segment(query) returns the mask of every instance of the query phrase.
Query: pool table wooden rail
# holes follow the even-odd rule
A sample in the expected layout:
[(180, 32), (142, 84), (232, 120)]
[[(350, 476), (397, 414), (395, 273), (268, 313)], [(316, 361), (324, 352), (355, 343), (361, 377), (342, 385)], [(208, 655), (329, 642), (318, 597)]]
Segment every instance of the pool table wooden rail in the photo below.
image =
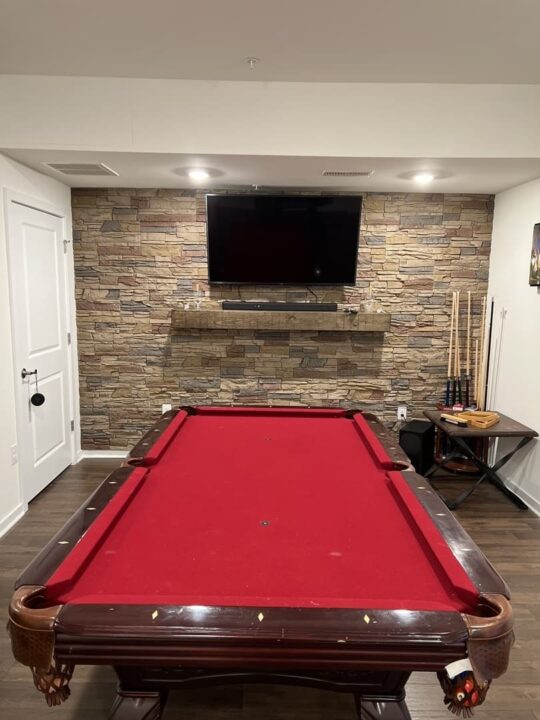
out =
[(507, 634), (511, 627), (511, 614), (508, 601), (501, 595), (482, 596), (484, 616), (474, 616), (450, 612), (365, 609), (302, 608), (80, 604), (47, 607), (42, 586), (20, 586), (13, 596), (9, 611), (10, 621), (18, 634), (27, 632), (28, 642), (14, 649), (18, 660), (24, 664), (43, 667), (53, 656), (61, 661), (76, 664), (138, 664), (159, 660), (160, 664), (195, 663), (210, 667), (215, 665), (240, 666), (249, 658), (249, 663), (261, 667), (268, 665), (287, 667), (295, 660), (302, 663), (308, 662), (319, 669), (356, 669), (374, 666), (389, 669), (439, 670), (449, 663), (464, 656), (470, 637), (489, 639)]

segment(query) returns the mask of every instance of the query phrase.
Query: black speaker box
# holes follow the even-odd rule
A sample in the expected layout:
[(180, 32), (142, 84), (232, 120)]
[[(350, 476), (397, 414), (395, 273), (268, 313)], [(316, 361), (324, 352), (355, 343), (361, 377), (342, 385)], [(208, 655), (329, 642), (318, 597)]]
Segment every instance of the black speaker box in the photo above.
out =
[(401, 447), (410, 459), (417, 473), (423, 474), (434, 464), (434, 426), (430, 421), (412, 420), (401, 427), (399, 434), (399, 443)]
[(228, 301), (222, 301), (222, 310), (259, 311), (280, 311), (284, 312), (288, 311), (303, 312), (337, 312), (338, 308), (337, 303), (327, 303), (317, 302), (313, 303), (291, 302), (255, 301)]

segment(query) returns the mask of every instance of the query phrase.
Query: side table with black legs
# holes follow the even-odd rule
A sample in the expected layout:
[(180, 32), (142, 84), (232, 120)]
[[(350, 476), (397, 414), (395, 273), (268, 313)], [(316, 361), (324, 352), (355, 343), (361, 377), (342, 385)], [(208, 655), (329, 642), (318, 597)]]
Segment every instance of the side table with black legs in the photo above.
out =
[[(500, 470), (515, 454), (532, 440), (538, 436), (538, 432), (500, 413), (500, 421), (495, 425), (486, 429), (480, 429), (455, 425), (441, 419), (441, 411), (435, 410), (427, 410), (423, 413), (449, 441), (449, 452), (439, 460), (425, 473), (425, 477), (430, 479), (436, 471), (458, 457), (467, 457), (479, 471), (479, 476), (470, 487), (453, 500), (440, 495), (448, 507), (453, 510), (458, 507), (486, 480), (503, 492), (519, 509), (527, 509), (527, 505), (513, 492), (506, 485), (498, 474)], [(509, 452), (499, 459), (491, 466), (478, 455), (474, 448), (475, 443), (469, 442), (481, 438), (485, 439), (500, 438), (514, 438), (518, 439), (516, 446)]]

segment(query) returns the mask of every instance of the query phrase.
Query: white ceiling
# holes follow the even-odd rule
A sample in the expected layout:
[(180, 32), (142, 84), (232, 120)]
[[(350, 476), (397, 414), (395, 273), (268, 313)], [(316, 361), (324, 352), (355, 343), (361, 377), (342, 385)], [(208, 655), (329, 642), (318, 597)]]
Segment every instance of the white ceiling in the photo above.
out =
[[(311, 81), (489, 83), (540, 83), (538, 44), (540, 24), (540, 0), (300, 0), (190, 0), (94, 0), (84, 3), (71, 0), (0, 0), (0, 73), (153, 78)], [(262, 59), (252, 71), (244, 61), (247, 55)]]
[[(540, 176), (540, 159), (451, 159), (429, 160), (418, 158), (348, 158), (236, 155), (199, 155), (41, 150), (20, 150), (6, 149), (4, 154), (26, 165), (74, 187), (149, 187), (172, 188), (204, 187), (221, 188), (259, 185), (261, 189), (274, 187), (319, 188), (332, 190), (375, 191), (495, 193)], [(103, 163), (118, 173), (118, 176), (91, 177), (63, 175), (43, 164), (50, 163)], [(374, 170), (369, 178), (330, 178), (321, 176), (324, 170)], [(213, 177), (205, 183), (195, 183), (187, 177), (186, 170), (191, 167), (207, 168)], [(413, 174), (421, 170), (430, 170), (437, 178), (428, 186), (420, 186), (411, 179)]]

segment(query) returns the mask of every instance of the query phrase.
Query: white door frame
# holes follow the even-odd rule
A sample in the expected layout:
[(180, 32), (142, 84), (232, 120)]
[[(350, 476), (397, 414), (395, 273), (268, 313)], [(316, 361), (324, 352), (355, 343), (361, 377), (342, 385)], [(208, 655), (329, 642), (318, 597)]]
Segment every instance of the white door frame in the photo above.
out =
[[(71, 209), (52, 205), (42, 200), (4, 187), (4, 202), (7, 260), (10, 300), (11, 330), (12, 335), (13, 385), (15, 393), (20, 380), (20, 370), (16, 364), (14, 336), (15, 338), (14, 309), (15, 298), (12, 277), (12, 260), (10, 256), (9, 239), (13, 234), (12, 204), (22, 205), (55, 216), (61, 220), (66, 250), (64, 254), (65, 303), (67, 326), (67, 330), (71, 335), (71, 343), (68, 347), (68, 383), (70, 419), (74, 421), (74, 429), (70, 434), (71, 463), (76, 464), (81, 458), (79, 385), (75, 293), (74, 261), (73, 254), (73, 236), (71, 224)], [(19, 403), (16, 403), (17, 431), (17, 447), (23, 434), (21, 428), (22, 419)], [(19, 479), (22, 504), (27, 507), (28, 500), (26, 496), (24, 478)]]

